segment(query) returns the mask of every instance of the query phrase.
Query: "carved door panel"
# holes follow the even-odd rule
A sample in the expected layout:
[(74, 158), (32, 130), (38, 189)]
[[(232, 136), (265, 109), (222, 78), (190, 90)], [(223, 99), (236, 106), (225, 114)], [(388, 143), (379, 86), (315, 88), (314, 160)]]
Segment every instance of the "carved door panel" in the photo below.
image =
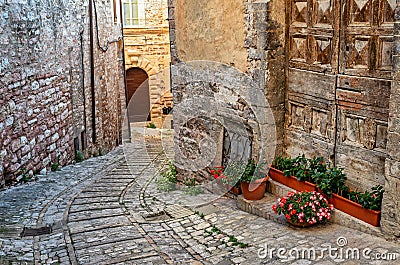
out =
[(336, 96), (338, 111), (338, 128), (336, 152), (336, 164), (346, 169), (347, 174), (351, 175), (350, 184), (364, 188), (369, 188), (377, 182), (384, 184), (384, 167), (386, 155), (386, 143), (388, 114), (391, 80), (394, 9), (396, 5), (396, 0), (345, 0), (343, 16), (340, 49), (340, 59), (338, 81)]
[(287, 2), (288, 20), (288, 48), (289, 60), (286, 127), (285, 133), (286, 153), (292, 156), (304, 153), (308, 156), (321, 155), (338, 166), (345, 168), (351, 183), (360, 187), (360, 184), (370, 187), (370, 183), (383, 182), (388, 113), (388, 105), (391, 81), (394, 8), (397, 0), (291, 0)]
[(340, 72), (343, 74), (376, 78), (391, 79), (392, 62), (391, 58), (393, 38), (394, 11), (396, 4), (396, 0), (345, 0), (341, 41), (341, 55)]
[(338, 69), (339, 32), (340, 0), (292, 0), (287, 2), (287, 6), (289, 22), (288, 29), (288, 51), (289, 57), (287, 105), (286, 129), (285, 138), (286, 154), (293, 156), (304, 153), (308, 156), (321, 155), (333, 161), (334, 155), (336, 108), (335, 103), (335, 86)]

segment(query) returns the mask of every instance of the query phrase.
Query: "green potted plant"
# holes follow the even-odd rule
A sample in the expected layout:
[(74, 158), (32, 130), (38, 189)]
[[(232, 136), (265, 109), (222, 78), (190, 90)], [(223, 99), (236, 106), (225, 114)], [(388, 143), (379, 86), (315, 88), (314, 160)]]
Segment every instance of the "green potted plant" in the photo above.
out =
[(374, 226), (380, 226), (381, 208), (382, 200), (384, 191), (382, 185), (377, 185), (371, 189), (372, 191), (367, 191), (363, 192), (351, 191), (346, 185), (340, 192), (341, 195), (332, 192), (332, 196), (328, 199), (330, 203), (334, 204), (335, 208)]
[[(363, 192), (353, 191), (346, 185), (347, 178), (342, 169), (331, 166), (325, 163), (322, 157), (315, 157), (311, 159), (306, 159), (303, 155), (293, 158), (277, 157), (272, 164), (270, 170), (271, 178), (281, 183), (298, 191), (309, 191), (316, 190), (326, 196), (329, 202), (333, 204), (335, 208), (372, 225), (376, 226), (380, 226), (381, 204), (384, 190), (380, 185), (373, 187), (371, 192), (367, 191)], [(310, 183), (315, 186), (309, 186)]]
[(349, 187), (346, 184), (347, 178), (342, 169), (334, 167), (326, 167), (325, 169), (314, 173), (313, 178), (319, 190), (328, 197), (328, 201), (333, 204), (335, 208), (361, 220), (374, 226), (379, 226), (381, 213), (380, 210), (384, 190), (380, 185), (373, 187), (371, 192), (367, 191), (363, 192), (351, 191)]
[(255, 164), (254, 160), (251, 161), (243, 164), (243, 163), (238, 166), (239, 172), (241, 173), (239, 179), (242, 192), (245, 199), (250, 200), (259, 200), (263, 198), (265, 193), (266, 187), (266, 183), (269, 177), (261, 172), (262, 163), (258, 165)]
[(367, 191), (366, 190), (364, 193), (360, 193), (356, 194), (355, 193), (356, 199), (352, 201), (355, 201), (365, 208), (372, 210), (379, 210), (381, 209), (384, 190), (382, 186), (381, 185), (377, 185), (373, 187), (371, 192)]
[(337, 193), (341, 190), (347, 189), (347, 187), (345, 183), (347, 179), (346, 175), (343, 173), (342, 169), (334, 167), (326, 167), (325, 169), (314, 173), (312, 177), (314, 182), (317, 186), (320, 192), (327, 195), (328, 197), (332, 197), (332, 193)]
[(275, 159), (270, 167), (269, 173), (272, 179), (289, 187), (298, 191), (316, 191), (316, 185), (311, 182), (312, 171), (309, 167), (308, 162), (304, 155), (292, 159), (279, 156)]
[(331, 217), (331, 213), (334, 208), (332, 204), (329, 204), (327, 199), (320, 193), (314, 191), (312, 192), (289, 192), (286, 197), (279, 198), (277, 203), (272, 206), (274, 213), (278, 215), (283, 214), (288, 222), (294, 226), (303, 227), (307, 227), (318, 223), (323, 224), (327, 222)]

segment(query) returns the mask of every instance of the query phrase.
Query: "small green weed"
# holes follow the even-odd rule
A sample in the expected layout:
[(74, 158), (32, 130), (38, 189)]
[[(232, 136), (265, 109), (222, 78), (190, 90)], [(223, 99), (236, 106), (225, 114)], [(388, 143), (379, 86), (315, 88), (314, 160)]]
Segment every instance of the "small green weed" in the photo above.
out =
[(187, 194), (191, 196), (197, 196), (199, 194), (205, 193), (204, 192), (200, 187), (195, 185), (195, 179), (189, 179), (191, 180), (185, 179), (187, 180), (184, 180), (185, 187), (182, 190)]
[(155, 124), (151, 122), (151, 123), (148, 124), (147, 127), (153, 129), (157, 128), (156, 127), (156, 125)]
[[(234, 236), (233, 235), (229, 235), (227, 241), (224, 240), (222, 241), (224, 245), (228, 247), (229, 246), (228, 244), (229, 242), (233, 243), (230, 245), (234, 246), (238, 246), (239, 248), (243, 248), (248, 247), (248, 244), (241, 242)], [(215, 233), (218, 234), (224, 234), (223, 232), (214, 225), (211, 229), (212, 230), (205, 230), (205, 237), (210, 236)]]
[(214, 225), (211, 230), (211, 232), (220, 234), (221, 232), (221, 230), (220, 230)]
[(55, 172), (56, 171), (60, 168), (61, 164), (60, 163), (60, 155), (58, 155), (56, 160), (58, 161), (52, 163), (51, 166), (51, 171)]
[(200, 218), (204, 219), (205, 216), (204, 213), (200, 213), (199, 211), (195, 211), (195, 215), (196, 213)]
[(229, 235), (229, 242), (232, 242), (232, 245), (235, 246), (239, 245), (238, 239), (235, 237), (231, 235), (230, 237)]
[(237, 240), (234, 236), (230, 235), (229, 238), (229, 242), (237, 242)]
[(176, 190), (176, 183), (172, 182), (167, 179), (163, 177), (161, 177), (156, 180), (157, 189), (163, 192), (167, 192), (171, 191)]
[(243, 248), (248, 247), (248, 244), (241, 242), (239, 242), (237, 238), (235, 236), (231, 235), (230, 234), (228, 241), (224, 241), (225, 246), (229, 246), (228, 245), (229, 242), (233, 243), (230, 245), (235, 246), (239, 246), (239, 248)]
[(21, 182), (23, 183), (28, 182), (31, 180), (31, 175), (30, 177), (28, 173), (27, 173), (25, 168), (21, 168), (21, 175), (22, 177), (20, 181)]
[(161, 174), (161, 176), (167, 179), (171, 182), (176, 183), (177, 181), (177, 171), (176, 167), (174, 163), (174, 161), (169, 161), (167, 170), (163, 171)]
[(161, 175), (156, 181), (157, 189), (160, 191), (165, 191), (167, 192), (172, 191), (176, 189), (177, 176), (177, 172), (176, 167), (173, 161), (168, 162), (168, 168), (159, 175)]
[(58, 163), (54, 163), (52, 164), (51, 165), (51, 171), (54, 172), (58, 170), (60, 165)]
[(76, 150), (75, 157), (75, 161), (78, 163), (84, 161), (85, 158), (82, 152), (78, 150), (77, 152)]
[(245, 248), (249, 246), (247, 245), (249, 244), (240, 242), (239, 245), (240, 248)]

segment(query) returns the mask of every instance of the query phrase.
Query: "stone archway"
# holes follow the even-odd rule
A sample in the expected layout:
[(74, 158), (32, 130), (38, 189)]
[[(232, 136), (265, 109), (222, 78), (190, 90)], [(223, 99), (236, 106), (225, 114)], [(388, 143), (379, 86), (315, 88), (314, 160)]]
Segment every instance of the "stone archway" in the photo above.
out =
[(127, 68), (140, 68), (144, 70), (148, 75), (148, 85), (150, 96), (150, 120), (155, 124), (157, 128), (161, 128), (166, 115), (163, 114), (163, 107), (167, 106), (172, 108), (172, 96), (169, 90), (169, 69), (158, 69), (153, 65), (151, 61), (144, 56), (141, 55), (139, 56), (128, 50), (127, 55), (126, 62)]
[(149, 76), (149, 77), (152, 76), (157, 73), (157, 71), (150, 61), (143, 56), (137, 56), (133, 55), (128, 52), (126, 60), (126, 64), (130, 67), (128, 68), (134, 68), (134, 67), (143, 69)]

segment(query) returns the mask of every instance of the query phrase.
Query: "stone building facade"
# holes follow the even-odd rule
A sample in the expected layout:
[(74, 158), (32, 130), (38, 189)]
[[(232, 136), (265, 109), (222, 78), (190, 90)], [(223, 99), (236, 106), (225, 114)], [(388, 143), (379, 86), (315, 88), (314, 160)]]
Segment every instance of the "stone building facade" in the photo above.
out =
[[(173, 77), (172, 82), (175, 104), (180, 104), (182, 111), (174, 112), (177, 162), (195, 158), (189, 151), (197, 150), (197, 157), (203, 157), (197, 168), (191, 168), (182, 162), (183, 171), (198, 174), (195, 170), (222, 163), (227, 158), (231, 159), (247, 147), (251, 148), (250, 157), (271, 162), (271, 153), (295, 156), (303, 153), (308, 157), (321, 156), (333, 164), (344, 169), (351, 187), (361, 190), (368, 189), (377, 184), (384, 185), (385, 191), (381, 224), (382, 230), (389, 237), (399, 238), (400, 216), (400, 193), (399, 118), (397, 106), (400, 102), (398, 76), (399, 16), (400, 4), (397, 0), (369, 1), (346, 0), (342, 8), (342, 1), (308, 0), (275, 0), (263, 1), (243, 0), (198, 2), (193, 0), (170, 0), (169, 13)], [(185, 117), (192, 106), (201, 107), (187, 103), (194, 83), (198, 92), (215, 101), (218, 110), (213, 118), (219, 126), (203, 120), (192, 126)], [(252, 108), (255, 119), (235, 111), (242, 99)], [(239, 124), (244, 124), (249, 131), (244, 138), (251, 140), (250, 144), (233, 133)], [(238, 124), (222, 122), (232, 118), (243, 118)], [(195, 65), (194, 60), (209, 60), (215, 63)], [(233, 68), (249, 77), (249, 81), (238, 74), (232, 75)], [(267, 129), (273, 125), (269, 113), (273, 114), (275, 126), (274, 133)], [(221, 96), (222, 88), (232, 91), (228, 96)], [(226, 114), (228, 109), (235, 114), (230, 116)], [(217, 62), (225, 66), (214, 67)], [(231, 151), (234, 145), (237, 153)], [(221, 130), (229, 133), (217, 133)]]
[[(143, 0), (143, 14), (141, 17), (142, 21), (136, 25), (129, 25), (129, 23), (124, 23), (124, 37), (126, 65), (127, 76), (132, 69), (140, 69), (145, 71), (148, 77), (148, 95), (144, 92), (145, 97), (149, 97), (149, 120), (156, 125), (157, 128), (168, 126), (170, 124), (163, 124), (166, 118), (167, 108), (172, 108), (173, 103), (172, 96), (170, 92), (170, 73), (169, 69), (171, 60), (170, 51), (168, 16), (168, 5), (166, 0)], [(127, 87), (128, 94), (133, 94), (133, 99), (127, 98), (131, 101), (129, 111), (134, 113), (136, 107), (141, 107), (134, 103), (135, 99), (142, 101), (141, 95), (135, 94), (136, 87), (128, 82)], [(132, 93), (128, 92), (133, 89)]]
[[(237, 0), (231, 1), (210, 1), (204, 2), (175, 0), (170, 2), (169, 14), (172, 62), (172, 88), (174, 96), (174, 117), (176, 162), (183, 168), (187, 168), (182, 175), (195, 177), (200, 181), (205, 166), (225, 164), (230, 160), (252, 159), (271, 161), (276, 153), (282, 153), (284, 129), (278, 125), (284, 123), (285, 86), (284, 51), (285, 32), (283, 26), (285, 19), (277, 15), (283, 6)], [(197, 87), (198, 94), (188, 93), (188, 88)], [(188, 165), (196, 165), (195, 169)], [(272, 7), (277, 12), (271, 12)], [(187, 149), (191, 152), (189, 157)]]
[(0, 186), (13, 182), (17, 176), (25, 172), (30, 175), (44, 173), (54, 164), (64, 165), (73, 161), (78, 150), (86, 156), (98, 155), (107, 152), (121, 142), (122, 115), (125, 109), (120, 102), (125, 102), (123, 52), (119, 5), (116, 1), (79, 0), (75, 1), (12, 1), (0, 1), (1, 16), (0, 21), (0, 95)]

